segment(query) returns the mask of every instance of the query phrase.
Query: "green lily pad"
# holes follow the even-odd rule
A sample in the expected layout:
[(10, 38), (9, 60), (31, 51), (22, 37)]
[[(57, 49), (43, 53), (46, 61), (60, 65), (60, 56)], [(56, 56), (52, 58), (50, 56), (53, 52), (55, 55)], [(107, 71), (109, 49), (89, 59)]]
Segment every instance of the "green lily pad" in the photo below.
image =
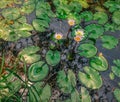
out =
[(93, 19), (93, 15), (92, 12), (89, 11), (85, 11), (81, 13), (80, 16), (80, 17), (86, 21), (87, 22), (91, 21)]
[(102, 85), (102, 79), (98, 71), (97, 71), (90, 67), (87, 66), (85, 67), (84, 68), (85, 73), (81, 72), (80, 71), (78, 75), (79, 81), (80, 81), (87, 87), (93, 89), (99, 89)]
[(37, 62), (31, 65), (28, 70), (28, 77), (30, 81), (39, 81), (45, 78), (48, 74), (49, 69), (47, 64), (44, 63), (46, 62), (40, 61), (38, 62)]
[[(81, 98), (80, 95), (76, 89), (73, 91), (72, 90), (71, 97), (70, 101), (67, 102), (81, 102)], [(84, 100), (84, 102), (85, 102), (85, 101)]]
[(115, 24), (120, 25), (120, 18), (119, 20), (120, 15), (120, 11), (116, 11), (113, 13), (112, 20)]
[(35, 53), (40, 50), (40, 48), (36, 46), (31, 46), (24, 48), (18, 55), (19, 58), (20, 56), (20, 60), (24, 62), (25, 61), (27, 63), (33, 63), (38, 61), (38, 59), (39, 61), (41, 57), (39, 56), (41, 55), (35, 54)]
[(102, 46), (107, 49), (111, 49), (116, 47), (118, 43), (118, 39), (113, 36), (105, 35), (101, 37), (102, 42), (103, 42)]
[(99, 25), (100, 24), (104, 24), (108, 21), (108, 17), (106, 13), (102, 12), (96, 12), (94, 15), (94, 20), (98, 20)]
[(29, 88), (28, 93), (27, 102), (48, 102), (49, 98), (50, 100), (51, 93), (51, 89), (49, 85), (47, 83), (43, 88), (44, 83), (42, 82), (38, 82), (36, 83), (32, 86)]
[(87, 26), (86, 25), (85, 29), (89, 34), (89, 38), (97, 39), (98, 38), (102, 35), (103, 35), (104, 31), (104, 29), (101, 25), (95, 24), (91, 24)]
[(116, 88), (113, 93), (114, 93), (114, 95), (117, 101), (120, 102), (120, 89)]
[(100, 55), (101, 56), (96, 56), (91, 59), (90, 60), (90, 66), (95, 69), (99, 71), (103, 71), (107, 70), (108, 66), (108, 63), (104, 56)]
[(82, 87), (81, 88), (81, 102), (91, 102), (91, 99), (89, 93), (86, 88)]
[(28, 14), (32, 13), (34, 11), (36, 4), (36, 0), (29, 0), (25, 1), (21, 7), (20, 11), (23, 13)]
[(46, 29), (47, 27), (48, 29), (49, 25), (47, 21), (38, 19), (34, 19), (32, 23), (34, 28), (35, 28), (35, 30), (40, 32), (44, 32)]
[(71, 93), (71, 92), (76, 85), (76, 78), (74, 73), (70, 70), (68, 70), (68, 74), (66, 75), (63, 69), (62, 71), (60, 71), (58, 72), (57, 81), (59, 87), (62, 92), (67, 93)]
[(2, 9), (2, 14), (5, 18), (10, 20), (14, 20), (20, 17), (20, 13), (18, 8), (8, 8), (3, 10)]
[(97, 48), (92, 44), (89, 44), (85, 43), (87, 44), (82, 44), (78, 47), (78, 51), (81, 57), (82, 56), (89, 58), (95, 56), (97, 52)]
[(116, 60), (115, 60), (112, 62), (116, 65), (114, 66), (112, 66), (112, 71), (116, 76), (120, 77), (120, 60), (118, 59)]
[(56, 66), (60, 61), (60, 52), (56, 50), (56, 51), (49, 50), (46, 54), (46, 60), (48, 64), (52, 66)]

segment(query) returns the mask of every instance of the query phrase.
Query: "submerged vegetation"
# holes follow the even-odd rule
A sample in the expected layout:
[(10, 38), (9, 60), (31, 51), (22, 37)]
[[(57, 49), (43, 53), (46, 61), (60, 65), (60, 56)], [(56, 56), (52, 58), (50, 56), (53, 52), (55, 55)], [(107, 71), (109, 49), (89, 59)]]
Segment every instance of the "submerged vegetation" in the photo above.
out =
[[(114, 66), (109, 66), (109, 63), (105, 57), (96, 45), (97, 40), (101, 41), (103, 49), (110, 50), (114, 49), (118, 46), (120, 38), (114, 36), (109, 34), (109, 32), (114, 32), (120, 29), (120, 0), (107, 0), (109, 1), (101, 0), (49, 0), (8, 0), (1, 0), (0, 5), (1, 12), (0, 19), (0, 38), (2, 41), (0, 44), (2, 46), (6, 43), (17, 43), (21, 39), (26, 39), (34, 35), (39, 35), (40, 40), (38, 45), (35, 44), (27, 46), (21, 49), (20, 48), (16, 55), (13, 50), (7, 52), (4, 47), (1, 47), (0, 66), (0, 102), (52, 102), (53, 92), (54, 89), (57, 88), (61, 94), (65, 94), (68, 98), (62, 99), (58, 96), (55, 100), (55, 102), (92, 102), (92, 96), (90, 92), (94, 90), (98, 90), (102, 87), (104, 83), (104, 79), (101, 73), (109, 70), (109, 76), (112, 81), (116, 78), (120, 78), (120, 59), (114, 59), (113, 62)], [(68, 28), (67, 34), (53, 29), (50, 29), (50, 25), (55, 18), (61, 23), (62, 21), (66, 21)], [(117, 82), (118, 87), (112, 90), (114, 97), (116, 101), (120, 102), (120, 82)], [(83, 65), (81, 63), (82, 58), (86, 59), (87, 64)], [(28, 17), (32, 16), (33, 14), (34, 16), (30, 22), (28, 19)], [(77, 66), (72, 63), (76, 63), (77, 60)], [(64, 29), (63, 25), (60, 29)]]

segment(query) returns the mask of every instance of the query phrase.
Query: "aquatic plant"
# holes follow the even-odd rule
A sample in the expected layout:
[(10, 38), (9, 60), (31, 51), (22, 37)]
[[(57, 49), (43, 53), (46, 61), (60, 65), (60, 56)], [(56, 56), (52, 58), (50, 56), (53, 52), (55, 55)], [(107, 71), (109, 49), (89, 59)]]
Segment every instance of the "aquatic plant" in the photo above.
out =
[[(11, 69), (7, 68), (5, 69), (8, 74), (3, 74), (3, 65), (4, 61), (2, 62), (0, 72), (0, 100), (4, 101), (6, 97), (11, 100), (14, 96), (18, 92), (22, 96), (26, 89), (27, 91), (27, 102), (49, 102), (50, 98), (52, 95), (52, 88), (56, 85), (61, 93), (68, 95), (67, 99), (63, 100), (65, 102), (91, 102), (91, 96), (88, 90), (95, 90), (101, 88), (103, 84), (103, 78), (100, 73), (107, 70), (109, 68), (107, 59), (105, 57), (99, 50), (96, 45), (97, 40), (100, 40), (102, 42), (102, 46), (108, 50), (116, 48), (120, 40), (112, 35), (106, 34), (104, 33), (107, 31), (115, 32), (116, 30), (120, 30), (120, 18), (119, 20), (120, 11), (119, 0), (111, 1), (106, 1), (101, 9), (99, 3), (97, 5), (94, 10), (87, 0), (53, 0), (49, 1), (45, 0), (25, 0), (21, 2), (17, 0), (1, 1), (0, 3), (1, 12), (0, 23), (0, 37), (7, 42), (8, 41), (17, 42), (18, 39), (30, 37), (34, 32), (40, 36), (40, 45), (34, 46), (28, 46), (20, 50), (17, 56), (20, 63), (24, 63), (24, 67), (25, 81), (20, 77), (19, 73)], [(56, 19), (60, 22), (64, 20), (68, 24), (69, 28), (66, 34), (62, 32), (57, 32), (48, 28), (52, 22), (52, 19)], [(110, 77), (113, 81), (115, 77), (120, 77), (120, 59), (112, 61), (115, 65), (111, 67)], [(82, 68), (77, 68), (79, 67), (74, 65), (72, 69), (72, 65), (78, 58), (78, 63), (81, 63), (81, 58), (87, 59), (87, 65), (82, 66)], [(119, 102), (119, 89), (114, 89), (113, 94)], [(35, 13), (34, 17), (31, 22), (28, 23), (27, 16), (32, 15), (30, 14)], [(42, 44), (43, 40), (47, 41), (47, 46), (44, 47), (46, 43)], [(22, 94), (19, 92), (22, 86), (23, 90)], [(41, 32), (44, 32), (44, 38), (48, 39), (42, 39), (43, 35)], [(54, 85), (51, 85), (51, 83), (54, 78)], [(45, 47), (46, 49), (44, 54), (42, 52)], [(58, 99), (57, 102), (62, 102), (62, 100)], [(22, 102), (22, 100), (19, 96), (19, 101)], [(28, 70), (26, 66), (26, 65), (28, 65)], [(81, 88), (76, 88), (79, 86)]]

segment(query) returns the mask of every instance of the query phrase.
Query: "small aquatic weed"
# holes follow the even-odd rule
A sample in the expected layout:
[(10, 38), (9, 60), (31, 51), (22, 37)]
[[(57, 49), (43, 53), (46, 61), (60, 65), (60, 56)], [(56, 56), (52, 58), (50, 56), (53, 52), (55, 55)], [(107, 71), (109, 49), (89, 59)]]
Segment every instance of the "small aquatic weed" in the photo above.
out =
[(63, 34), (61, 33), (56, 33), (54, 37), (55, 37), (55, 39), (59, 40), (63, 38)]
[(75, 24), (75, 20), (74, 19), (70, 19), (69, 18), (68, 23), (70, 26), (74, 26)]

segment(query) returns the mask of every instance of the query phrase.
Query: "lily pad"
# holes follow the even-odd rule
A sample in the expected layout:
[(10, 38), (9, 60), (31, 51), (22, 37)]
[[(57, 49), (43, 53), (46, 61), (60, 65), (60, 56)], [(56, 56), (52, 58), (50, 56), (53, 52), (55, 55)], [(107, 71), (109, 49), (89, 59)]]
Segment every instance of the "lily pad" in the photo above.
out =
[(87, 22), (91, 21), (93, 19), (93, 15), (92, 12), (89, 11), (85, 11), (81, 13), (80, 16), (80, 17), (86, 21)]
[(107, 49), (111, 49), (116, 47), (118, 43), (118, 39), (113, 36), (105, 35), (101, 37), (102, 42), (103, 42), (102, 46)]
[(49, 98), (50, 100), (51, 93), (51, 89), (49, 85), (47, 83), (43, 88), (44, 83), (42, 82), (38, 82), (36, 83), (32, 86), (29, 88), (28, 93), (27, 102), (48, 102)]
[(56, 50), (55, 51), (49, 50), (46, 54), (46, 60), (48, 64), (52, 66), (56, 66), (60, 61), (60, 52)]
[(35, 54), (35, 53), (40, 50), (40, 48), (36, 46), (31, 46), (24, 48), (18, 55), (19, 58), (20, 56), (20, 60), (24, 62), (25, 61), (27, 63), (33, 63), (38, 61), (38, 59), (39, 61), (41, 57), (39, 56), (41, 55)]
[(120, 18), (119, 20), (120, 15), (120, 11), (115, 11), (113, 14), (112, 19), (115, 24), (120, 25)]
[(38, 62), (37, 62), (31, 65), (29, 69), (28, 70), (28, 77), (30, 81), (39, 81), (45, 78), (48, 74), (49, 69), (47, 64), (44, 63), (46, 62), (40, 61)]
[(108, 21), (108, 17), (106, 13), (102, 12), (96, 12), (94, 15), (94, 20), (98, 20), (99, 25), (100, 24), (104, 24)]
[(35, 30), (40, 32), (44, 32), (46, 29), (47, 27), (48, 29), (49, 25), (47, 21), (38, 19), (34, 19), (32, 23), (34, 28), (35, 28)]
[(78, 76), (79, 80), (80, 81), (87, 87), (93, 89), (99, 89), (102, 85), (102, 79), (98, 71), (97, 71), (90, 67), (87, 66), (85, 67), (84, 68), (85, 73), (80, 71), (79, 72)]
[(21, 7), (20, 11), (22, 12), (20, 13), (28, 14), (32, 13), (35, 8), (36, 2), (36, 0), (26, 0)]
[(81, 88), (81, 102), (91, 102), (91, 99), (89, 93), (86, 88), (82, 87)]
[(99, 71), (103, 71), (107, 70), (108, 66), (108, 63), (104, 56), (100, 55), (101, 56), (96, 56), (91, 59), (90, 60), (90, 66), (95, 69)]
[(114, 95), (117, 101), (120, 102), (120, 89), (116, 88), (113, 93), (114, 93)]
[(60, 71), (58, 72), (57, 81), (59, 87), (62, 92), (67, 93), (71, 93), (73, 89), (76, 85), (76, 78), (74, 73), (70, 70), (69, 69), (67, 76), (64, 71), (63, 69), (62, 71)]
[(120, 60), (118, 59), (116, 60), (115, 60), (112, 62), (116, 65), (114, 66), (112, 66), (112, 71), (116, 76), (120, 77)]
[(81, 57), (82, 56), (89, 58), (95, 56), (97, 52), (97, 48), (92, 44), (85, 43), (87, 44), (82, 44), (78, 47), (78, 51)]
[(18, 8), (8, 8), (3, 10), (2, 9), (2, 14), (5, 18), (10, 20), (14, 20), (20, 17), (20, 13)]
[(103, 35), (104, 31), (104, 29), (101, 25), (95, 24), (91, 24), (87, 26), (86, 25), (85, 30), (89, 33), (88, 37), (89, 35), (89, 38), (97, 39), (98, 38), (102, 35)]

